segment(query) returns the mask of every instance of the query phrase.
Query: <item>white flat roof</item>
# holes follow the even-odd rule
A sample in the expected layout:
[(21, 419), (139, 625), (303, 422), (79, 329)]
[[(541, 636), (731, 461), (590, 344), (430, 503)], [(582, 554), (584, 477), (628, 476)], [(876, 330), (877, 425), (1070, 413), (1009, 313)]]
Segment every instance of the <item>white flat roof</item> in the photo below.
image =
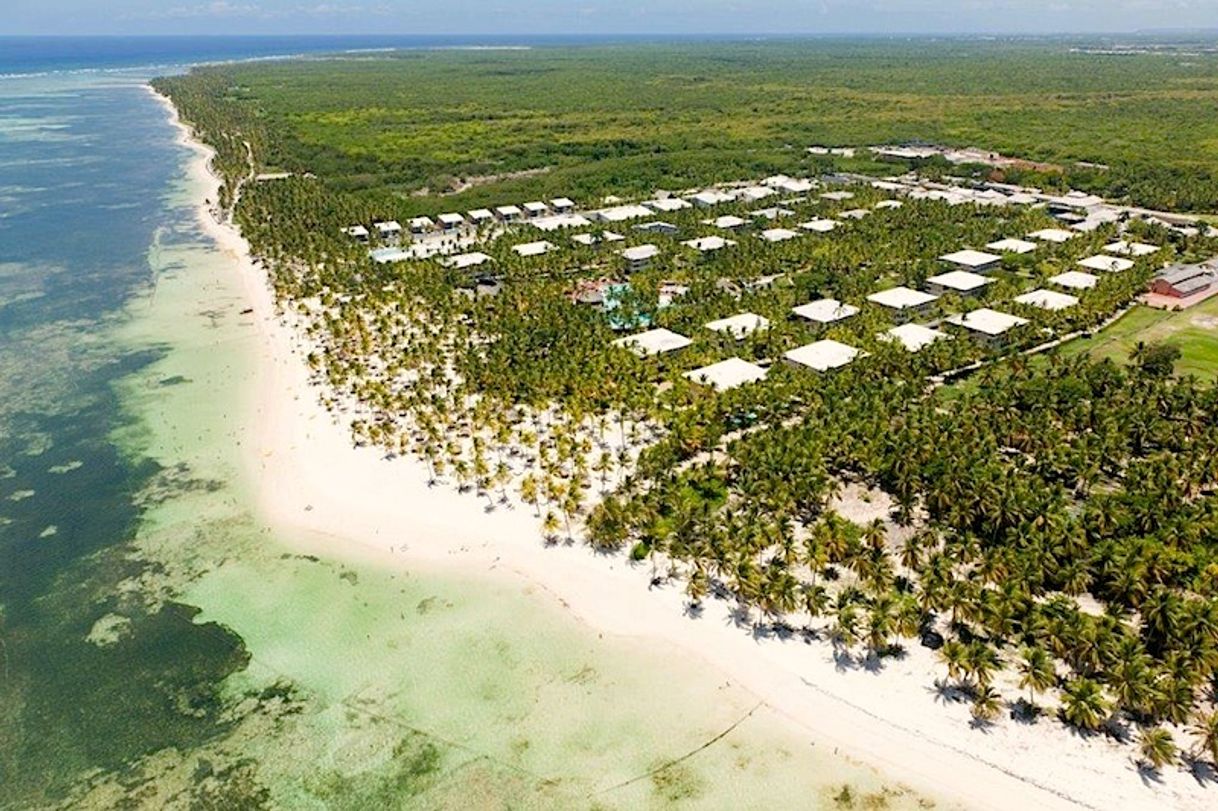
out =
[(466, 220), (460, 213), (454, 212), (440, 214), (438, 217), (439, 222), (446, 225), (453, 225), (462, 223)]
[(734, 240), (727, 239), (721, 236), (715, 235), (710, 235), (693, 239), (682, 242), (683, 245), (693, 248), (702, 252), (716, 251), (725, 247), (733, 246), (737, 244)]
[(491, 219), (494, 215), (489, 209), (483, 208), (470, 210), (468, 213), (469, 217), (473, 220), (478, 220)]
[(690, 203), (679, 198), (665, 198), (643, 202), (643, 205), (657, 212), (673, 212), (691, 207)]
[(522, 257), (534, 256), (544, 254), (556, 248), (546, 240), (520, 244), (513, 246), (512, 250)]
[(935, 329), (912, 323), (907, 323), (890, 329), (880, 334), (880, 340), (900, 342), (909, 352), (916, 352), (938, 340), (951, 337), (945, 333)]
[(1029, 233), (1027, 236), (1031, 239), (1055, 243), (1064, 243), (1077, 236), (1077, 232), (1070, 231), (1056, 228), (1047, 228)]
[(365, 237), (369, 235), (368, 229), (362, 225), (356, 225), (341, 229), (343, 232), (352, 237)]
[(1143, 243), (1135, 242), (1129, 242), (1122, 240), (1104, 246), (1105, 253), (1139, 257), (1146, 256), (1157, 252), (1162, 249), (1158, 246)]
[(625, 348), (642, 357), (672, 352), (688, 346), (693, 342), (688, 338), (664, 328), (657, 328), (633, 335), (618, 339), (611, 343), (615, 346)]
[(965, 314), (958, 314), (950, 316), (946, 319), (949, 323), (964, 327), (970, 330), (992, 336), (1000, 335), (1016, 327), (1029, 323), (1027, 319), (986, 308), (982, 308)]
[(757, 365), (738, 358), (729, 359), (687, 372), (684, 376), (692, 381), (710, 386), (719, 391), (723, 391), (764, 379), (767, 370)]
[(732, 195), (718, 190), (710, 189), (692, 195), (689, 199), (704, 205), (715, 205), (732, 201), (736, 198)]
[(797, 194), (805, 193), (811, 190), (815, 186), (811, 181), (804, 179), (787, 179), (777, 184), (777, 187), (788, 193)]
[(831, 191), (820, 194), (820, 197), (824, 199), (836, 201), (841, 201), (853, 199), (854, 195), (852, 192), (846, 191)]
[(822, 340), (796, 348), (785, 353), (784, 358), (791, 362), (818, 371), (826, 371), (844, 366), (848, 364), (861, 354), (860, 349), (832, 340)]
[(985, 247), (991, 250), (1007, 253), (1024, 254), (1034, 252), (1038, 246), (1034, 242), (1013, 238), (1006, 238), (987, 244)]
[(796, 315), (807, 320), (826, 324), (846, 319), (855, 315), (859, 312), (859, 308), (832, 298), (825, 298), (794, 307), (791, 311)]
[(595, 235), (588, 233), (583, 233), (579, 234), (576, 234), (571, 237), (572, 241), (587, 246), (595, 245), (599, 240)]
[(500, 206), (495, 209), (497, 213), (504, 216), (515, 215), (522, 213), (520, 208), (514, 205), (506, 205), (504, 206)]
[(738, 195), (748, 199), (755, 200), (759, 200), (773, 195), (777, 193), (775, 189), (764, 186), (749, 186), (742, 190)]
[(894, 309), (900, 310), (919, 307), (937, 300), (938, 296), (924, 292), (911, 289), (903, 286), (899, 286), (871, 294), (866, 298), (874, 303)]
[(382, 233), (391, 233), (401, 231), (401, 225), (396, 221), (387, 221), (374, 223), (374, 226)]
[(799, 227), (805, 230), (822, 233), (826, 233), (835, 229), (840, 224), (836, 221), (831, 219), (816, 219), (800, 224)]
[(1095, 287), (1099, 280), (1097, 276), (1091, 274), (1078, 271), (1067, 271), (1052, 277), (1048, 281), (1054, 284), (1071, 289), (1082, 290), (1091, 289)]
[(553, 231), (561, 228), (582, 227), (590, 225), (590, 221), (581, 215), (565, 213), (560, 213), (536, 218), (530, 221), (530, 224), (542, 231)]
[(874, 208), (879, 209), (896, 209), (900, 208), (904, 205), (901, 201), (888, 199), (889, 200), (881, 200), (875, 204)]
[(1129, 269), (1133, 267), (1135, 263), (1131, 260), (1123, 258), (1118, 258), (1101, 255), (1095, 255), (1079, 261), (1078, 265), (1089, 269), (1110, 272), (1121, 272)]
[(768, 328), (770, 324), (768, 319), (750, 312), (746, 312), (709, 322), (704, 326), (708, 329), (718, 332), (726, 332), (739, 339), (751, 334), (756, 331)]
[(765, 230), (760, 233), (761, 238), (769, 242), (779, 242), (791, 239), (797, 237), (798, 233), (789, 229), (783, 228), (774, 228)]
[(1074, 296), (1046, 289), (1037, 289), (1013, 298), (1014, 302), (1053, 311), (1066, 309), (1075, 306), (1079, 303), (1079, 299)]
[(524, 209), (530, 212), (537, 213), (547, 211), (548, 207), (544, 202), (538, 201), (534, 201), (530, 202), (527, 202), (522, 205)]
[(971, 268), (987, 266), (1001, 261), (1001, 256), (975, 250), (967, 249), (945, 255), (940, 257), (940, 260), (949, 263)]
[(704, 224), (711, 225), (718, 228), (727, 229), (737, 228), (745, 225), (747, 221), (738, 216), (732, 215), (725, 215), (710, 220), (704, 221)]
[(429, 217), (425, 216), (413, 217), (409, 222), (412, 228), (428, 228), (434, 225), (433, 220)]
[(969, 271), (957, 270), (930, 277), (926, 280), (928, 284), (932, 284), (963, 292), (972, 292), (994, 282), (993, 279)]
[(660, 253), (660, 249), (652, 243), (640, 245), (626, 248), (620, 251), (621, 255), (630, 261), (640, 261), (650, 259), (656, 256)]
[(488, 261), (491, 261), (491, 257), (481, 252), (472, 252), (470, 253), (460, 254), (449, 257), (444, 263), (450, 267), (457, 269), (462, 269), (483, 264)]
[(603, 209), (593, 213), (593, 217), (607, 222), (621, 222), (626, 220), (652, 216), (654, 212), (650, 209), (641, 205), (624, 205)]
[(555, 208), (571, 208), (575, 207), (575, 203), (571, 199), (564, 197), (551, 199), (551, 206)]

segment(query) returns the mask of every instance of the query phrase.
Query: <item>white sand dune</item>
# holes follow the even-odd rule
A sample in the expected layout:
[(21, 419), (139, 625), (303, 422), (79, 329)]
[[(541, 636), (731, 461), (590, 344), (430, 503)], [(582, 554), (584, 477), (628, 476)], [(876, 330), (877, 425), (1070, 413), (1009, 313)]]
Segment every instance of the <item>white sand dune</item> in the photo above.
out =
[[(1167, 769), (1160, 782), (1144, 781), (1130, 762), (1131, 750), (1101, 737), (1080, 739), (1050, 717), (1028, 726), (1004, 717), (988, 730), (972, 729), (967, 705), (943, 705), (932, 684), (943, 673), (932, 654), (911, 641), (906, 659), (886, 664), (881, 672), (838, 668), (828, 644), (756, 637), (733, 621), (729, 604), (709, 600), (701, 617), (688, 617), (679, 588), (650, 589), (650, 567), (599, 555), (582, 546), (546, 547), (531, 509), (521, 506), (485, 512), (486, 500), (444, 486), (428, 487), (425, 465), (410, 459), (386, 460), (375, 448), (353, 448), (349, 432), (324, 409), (310, 380), (294, 328), (276, 318), (274, 302), (262, 270), (250, 261), (247, 245), (236, 230), (219, 223), (200, 204), (200, 220), (243, 278), (260, 336), (259, 381), (242, 441), (263, 519), (314, 551), (395, 566), (446, 568), (507, 578), (546, 591), (556, 604), (599, 633), (639, 638), (676, 657), (697, 661), (760, 697), (811, 744), (831, 748), (877, 768), (884, 776), (952, 804), (989, 809), (1207, 809), (1218, 803), (1218, 787), (1207, 790), (1181, 769)], [(183, 135), (200, 154), (193, 171), (207, 177), (208, 149)], [(217, 183), (209, 177), (213, 200)]]

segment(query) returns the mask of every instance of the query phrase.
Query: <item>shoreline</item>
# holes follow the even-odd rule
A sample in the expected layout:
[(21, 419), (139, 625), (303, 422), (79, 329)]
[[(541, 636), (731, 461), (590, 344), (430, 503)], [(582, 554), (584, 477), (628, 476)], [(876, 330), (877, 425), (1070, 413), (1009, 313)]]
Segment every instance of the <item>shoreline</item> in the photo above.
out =
[[(386, 461), (375, 448), (354, 448), (348, 430), (320, 404), (293, 326), (279, 316), (264, 271), (254, 263), (236, 226), (218, 221), (205, 201), (198, 201), (198, 223), (219, 250), (231, 256), (256, 322), (259, 372), (256, 390), (245, 394), (248, 419), (237, 427), (259, 518), (307, 550), (397, 568), (420, 566), (496, 578), (541, 591), (560, 609), (593, 632), (635, 639), (700, 663), (757, 696), (807, 742), (879, 769), (881, 777), (937, 799), (993, 809), (1139, 807), (1205, 808), (1212, 798), (1183, 772), (1169, 771), (1158, 790), (1145, 787), (1124, 750), (1099, 737), (1081, 741), (1051, 717), (1030, 728), (1002, 719), (988, 733), (971, 729), (967, 707), (937, 704), (932, 681), (942, 671), (933, 654), (910, 641), (906, 658), (888, 663), (878, 675), (862, 667), (840, 670), (826, 644), (755, 637), (731, 621), (729, 604), (708, 599), (703, 616), (693, 620), (683, 611), (684, 595), (678, 587), (649, 588), (650, 566), (629, 564), (624, 555), (602, 556), (579, 544), (546, 548), (531, 509), (522, 505), (485, 512), (482, 500), (444, 485), (428, 488), (425, 464), (410, 457)], [(218, 182), (209, 167), (213, 150), (196, 140), (170, 101), (149, 89), (166, 108), (183, 144), (196, 153), (189, 170), (214, 199)]]

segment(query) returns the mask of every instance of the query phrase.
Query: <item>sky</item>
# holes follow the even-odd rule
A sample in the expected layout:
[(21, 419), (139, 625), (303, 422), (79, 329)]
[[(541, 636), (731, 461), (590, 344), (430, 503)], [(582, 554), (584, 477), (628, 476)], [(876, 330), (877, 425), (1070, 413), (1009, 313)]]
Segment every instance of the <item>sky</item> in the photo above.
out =
[(0, 0), (0, 35), (33, 34), (649, 34), (1034, 33), (1088, 33), (1201, 28), (1218, 30), (1218, 0)]

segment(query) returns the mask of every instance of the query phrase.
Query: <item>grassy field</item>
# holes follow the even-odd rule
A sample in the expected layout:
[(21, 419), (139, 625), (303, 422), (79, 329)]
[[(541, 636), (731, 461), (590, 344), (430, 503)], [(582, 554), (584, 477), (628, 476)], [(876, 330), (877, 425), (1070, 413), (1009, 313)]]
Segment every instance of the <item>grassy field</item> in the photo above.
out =
[(1087, 351), (1097, 358), (1109, 357), (1119, 362), (1125, 360), (1138, 342), (1175, 344), (1181, 349), (1181, 357), (1175, 366), (1179, 375), (1194, 374), (1203, 379), (1213, 381), (1218, 375), (1218, 297), (1214, 297), (1185, 311), (1166, 311), (1139, 306), (1114, 325), (1094, 337), (1073, 342), (1062, 349), (1063, 353), (1073, 356)]

